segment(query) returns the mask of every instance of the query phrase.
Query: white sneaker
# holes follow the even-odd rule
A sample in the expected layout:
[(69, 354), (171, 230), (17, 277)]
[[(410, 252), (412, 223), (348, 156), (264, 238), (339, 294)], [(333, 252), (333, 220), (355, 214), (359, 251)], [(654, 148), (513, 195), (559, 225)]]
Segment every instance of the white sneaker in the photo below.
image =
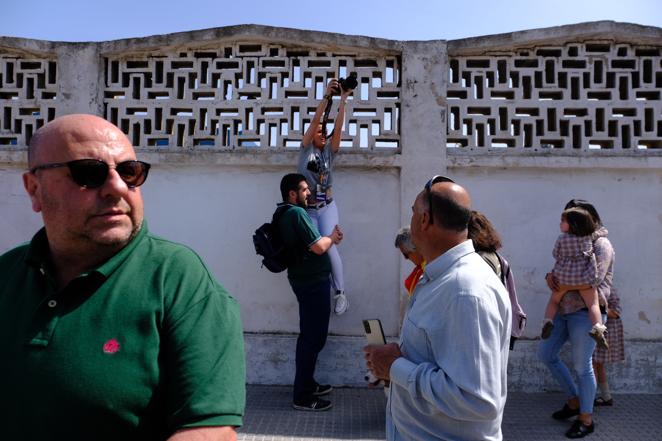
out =
[(349, 306), (349, 302), (343, 291), (338, 291), (334, 297), (335, 304), (334, 311), (336, 315), (341, 315), (346, 312)]

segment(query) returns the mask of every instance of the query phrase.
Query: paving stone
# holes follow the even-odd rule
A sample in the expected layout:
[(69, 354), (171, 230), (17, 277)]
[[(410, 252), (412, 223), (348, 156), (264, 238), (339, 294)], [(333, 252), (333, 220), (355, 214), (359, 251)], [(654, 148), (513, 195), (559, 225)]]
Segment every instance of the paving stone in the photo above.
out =
[[(385, 413), (386, 399), (382, 391), (362, 388), (337, 388), (327, 397), (335, 404), (331, 410), (324, 412), (305, 412), (293, 410), (291, 406), (291, 387), (250, 385), (248, 389), (246, 414), (243, 427), (239, 429), (238, 441), (317, 441), (340, 440), (383, 440), (385, 436)], [(656, 440), (662, 439), (662, 395), (650, 394), (614, 394), (614, 407), (596, 407), (593, 413), (597, 431), (588, 439), (605, 441)], [(516, 392), (509, 394), (502, 425), (503, 436), (505, 441), (531, 441), (565, 439), (564, 433), (570, 426), (571, 420), (558, 422), (551, 418), (551, 413), (559, 409), (564, 401), (563, 395), (558, 393), (526, 393)]]

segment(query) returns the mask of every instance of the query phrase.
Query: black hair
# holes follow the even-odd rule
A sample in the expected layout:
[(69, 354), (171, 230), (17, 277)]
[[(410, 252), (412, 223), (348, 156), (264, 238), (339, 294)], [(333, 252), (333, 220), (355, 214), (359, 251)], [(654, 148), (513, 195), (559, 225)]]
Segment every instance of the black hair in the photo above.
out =
[(565, 205), (565, 209), (573, 208), (577, 207), (581, 208), (585, 210), (590, 214), (594, 222), (599, 226), (603, 225), (601, 219), (596, 209), (592, 204), (585, 200), (581, 199), (572, 199)]
[(430, 196), (433, 206), (428, 208), (432, 211), (434, 222), (438, 222), (441, 227), (456, 232), (462, 232), (468, 228), (468, 224), (471, 214), (471, 210), (459, 204), (455, 201), (445, 196), (431, 190)]
[(586, 236), (592, 234), (597, 229), (598, 225), (594, 220), (593, 217), (589, 211), (580, 207), (573, 207), (562, 211), (562, 218), (568, 223), (569, 229), (569, 233), (578, 236)]
[(288, 201), (289, 193), (291, 190), (297, 192), (299, 188), (299, 184), (306, 179), (304, 175), (297, 173), (291, 173), (285, 175), (282, 179), (280, 183), (280, 190), (283, 201), (286, 202)]

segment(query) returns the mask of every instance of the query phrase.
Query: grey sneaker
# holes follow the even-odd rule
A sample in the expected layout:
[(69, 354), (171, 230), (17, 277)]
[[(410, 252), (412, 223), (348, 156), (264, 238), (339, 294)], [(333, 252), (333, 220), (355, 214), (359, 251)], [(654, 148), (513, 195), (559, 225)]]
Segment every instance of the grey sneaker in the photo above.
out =
[(317, 397), (314, 397), (309, 400), (304, 402), (293, 402), (292, 406), (295, 410), (317, 412), (326, 411), (332, 408), (333, 406), (331, 402)]
[(344, 314), (347, 310), (349, 306), (349, 302), (343, 291), (336, 291), (336, 295), (334, 297), (335, 306), (334, 307), (334, 311), (336, 315), (340, 315)]

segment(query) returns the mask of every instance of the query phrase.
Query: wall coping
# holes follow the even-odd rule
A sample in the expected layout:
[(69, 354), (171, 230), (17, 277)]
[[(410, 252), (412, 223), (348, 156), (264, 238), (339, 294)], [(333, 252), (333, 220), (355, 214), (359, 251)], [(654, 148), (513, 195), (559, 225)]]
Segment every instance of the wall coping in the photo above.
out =
[(577, 42), (593, 40), (607, 40), (622, 43), (631, 43), (658, 46), (662, 45), (662, 28), (629, 23), (610, 21), (595, 21), (582, 23), (535, 29), (483, 36), (473, 37), (448, 41), (448, 50), (449, 56), (472, 55), (479, 55), (502, 51), (511, 51), (518, 48), (546, 45), (561, 45), (571, 42)]
[(318, 48), (324, 50), (340, 51), (352, 48), (368, 52), (389, 53), (397, 53), (402, 51), (405, 45), (413, 46), (437, 41), (447, 42), (449, 55), (475, 55), (527, 46), (562, 44), (572, 41), (593, 40), (606, 40), (647, 45), (660, 45), (662, 41), (662, 28), (622, 22), (608, 21), (596, 21), (574, 24), (450, 40), (394, 40), (358, 35), (349, 35), (336, 33), (252, 24), (245, 24), (140, 37), (96, 42), (70, 42), (52, 41), (15, 37), (0, 36), (0, 50), (19, 51), (42, 55), (54, 52), (58, 47), (87, 46), (97, 46), (100, 53), (107, 54), (144, 51), (158, 48), (184, 46), (204, 46), (212, 43), (244, 39), (248, 41), (267, 41), (277, 44), (300, 45), (309, 48)]

